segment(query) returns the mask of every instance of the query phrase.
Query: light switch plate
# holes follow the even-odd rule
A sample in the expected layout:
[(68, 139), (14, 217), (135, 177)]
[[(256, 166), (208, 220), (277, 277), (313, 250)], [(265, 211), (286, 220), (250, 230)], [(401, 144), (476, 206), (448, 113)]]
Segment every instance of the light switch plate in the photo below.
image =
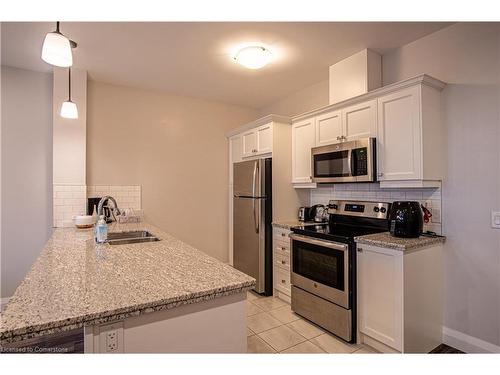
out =
[(500, 229), (500, 211), (492, 211), (491, 214), (491, 227), (496, 229)]

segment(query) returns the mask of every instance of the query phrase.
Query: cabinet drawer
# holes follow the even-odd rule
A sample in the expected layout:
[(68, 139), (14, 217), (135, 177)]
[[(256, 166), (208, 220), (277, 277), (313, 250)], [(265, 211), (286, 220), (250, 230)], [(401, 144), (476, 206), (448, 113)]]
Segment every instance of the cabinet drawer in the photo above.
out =
[(290, 244), (289, 242), (287, 243), (279, 241), (274, 241), (274, 254), (290, 258)]
[(275, 282), (275, 288), (285, 294), (290, 295), (291, 293), (290, 275), (290, 271), (275, 267), (274, 272), (275, 270), (275, 276), (274, 274)]
[(276, 228), (275, 226), (273, 233), (273, 238), (276, 240), (282, 241), (289, 242), (289, 235), (291, 232), (290, 230), (282, 228)]
[(288, 256), (280, 254), (275, 252), (274, 257), (274, 262), (275, 266), (282, 268), (289, 271), (290, 269), (290, 258), (288, 254)]

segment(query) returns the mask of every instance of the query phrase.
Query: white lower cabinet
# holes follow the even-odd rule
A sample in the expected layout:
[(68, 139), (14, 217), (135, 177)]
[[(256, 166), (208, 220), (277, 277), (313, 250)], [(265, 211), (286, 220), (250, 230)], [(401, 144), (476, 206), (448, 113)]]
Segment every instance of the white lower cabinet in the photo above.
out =
[(411, 251), (404, 251), (362, 244), (358, 244), (357, 250), (358, 321), (359, 341), (374, 347), (382, 352), (427, 353), (442, 343), (442, 277), (441, 258), (442, 246), (438, 245)]
[(291, 255), (289, 234), (292, 232), (286, 229), (275, 227), (273, 230), (273, 275), (274, 295), (290, 303), (291, 290), (290, 271), (290, 259)]
[(402, 340), (403, 292), (402, 288), (403, 272), (403, 253), (399, 251), (368, 246), (359, 246), (357, 255), (358, 265), (358, 298), (359, 304), (358, 313), (359, 331), (398, 351), (402, 351)]

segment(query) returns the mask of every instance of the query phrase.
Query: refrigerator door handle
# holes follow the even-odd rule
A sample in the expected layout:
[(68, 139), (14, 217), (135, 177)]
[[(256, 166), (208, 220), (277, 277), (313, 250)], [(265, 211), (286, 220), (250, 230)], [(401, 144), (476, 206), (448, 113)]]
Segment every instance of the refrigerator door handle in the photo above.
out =
[[(256, 191), (257, 175), (257, 174), (259, 170), (258, 166), (259, 162), (255, 160), (253, 175), (253, 180), (252, 193), (255, 198)], [(254, 223), (255, 231), (258, 235), (259, 231), (259, 220), (257, 216), (256, 207), (256, 200), (254, 197), (253, 202), (253, 211)]]
[(252, 196), (255, 197), (256, 195), (256, 187), (257, 177), (258, 165), (258, 161), (255, 161), (254, 165), (253, 174), (252, 191)]

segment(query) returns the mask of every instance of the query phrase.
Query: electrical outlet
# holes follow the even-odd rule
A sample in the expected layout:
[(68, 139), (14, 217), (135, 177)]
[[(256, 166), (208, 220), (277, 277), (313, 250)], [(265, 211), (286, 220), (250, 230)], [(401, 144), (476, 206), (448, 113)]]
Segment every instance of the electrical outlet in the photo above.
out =
[(114, 322), (114, 323), (98, 326), (99, 343), (99, 347), (98, 352), (103, 353), (122, 353), (124, 348), (123, 341), (124, 332), (123, 331), (123, 322)]
[(496, 229), (500, 229), (500, 211), (491, 211), (491, 227)]
[(118, 346), (118, 335), (116, 330), (112, 330), (114, 331), (110, 331), (106, 332), (106, 352), (114, 352), (117, 350)]
[(441, 223), (441, 210), (438, 208), (432, 208), (431, 211), (432, 215), (431, 220), (432, 223)]

